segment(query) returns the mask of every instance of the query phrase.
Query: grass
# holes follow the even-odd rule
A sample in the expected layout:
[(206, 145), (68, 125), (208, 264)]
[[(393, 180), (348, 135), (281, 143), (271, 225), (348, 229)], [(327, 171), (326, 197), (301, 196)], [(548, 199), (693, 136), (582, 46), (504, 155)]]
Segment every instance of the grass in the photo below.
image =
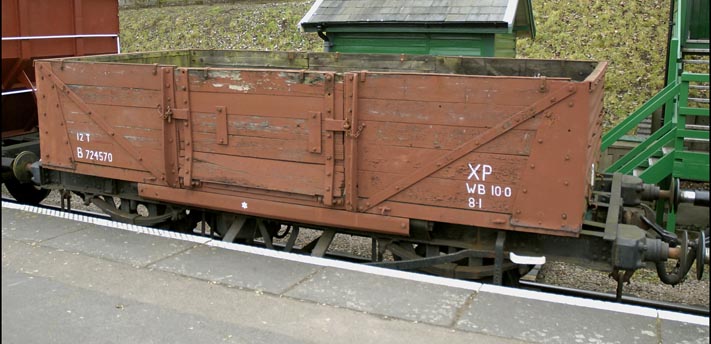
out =
[[(609, 129), (632, 112), (663, 87), (668, 23), (668, 0), (621, 0), (612, 2), (579, 0), (535, 0), (533, 4), (538, 36), (535, 40), (520, 39), (517, 45), (519, 57), (554, 59), (574, 59), (608, 61), (609, 67), (606, 78), (605, 117), (604, 128)], [(314, 1), (245, 1), (232, 4), (169, 7), (123, 10), (120, 13), (123, 50), (127, 52), (192, 48), (209, 49), (282, 50), (301, 51), (321, 51), (322, 43), (316, 34), (299, 32), (296, 25)]]
[(127, 52), (184, 49), (192, 48), (199, 49), (279, 50), (296, 51), (315, 51), (321, 47), (320, 39), (316, 35), (298, 32), (298, 22), (311, 6), (310, 1), (254, 2), (247, 1), (230, 4), (183, 6), (120, 10), (122, 49)]

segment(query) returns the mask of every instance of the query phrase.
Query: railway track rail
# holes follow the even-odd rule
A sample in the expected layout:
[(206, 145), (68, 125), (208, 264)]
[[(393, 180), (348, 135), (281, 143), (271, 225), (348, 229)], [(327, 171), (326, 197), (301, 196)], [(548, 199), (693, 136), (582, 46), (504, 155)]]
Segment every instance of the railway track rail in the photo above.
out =
[[(519, 286), (524, 289), (534, 290), (548, 293), (578, 297), (609, 302), (617, 302), (615, 294), (599, 292), (595, 291), (559, 286), (536, 282), (535, 279), (538, 269), (534, 269), (533, 272), (528, 274), (518, 281)], [(707, 316), (711, 315), (708, 308), (648, 299), (631, 296), (627, 295), (623, 295), (619, 303), (623, 304), (640, 306), (685, 314), (703, 316)], [(72, 215), (83, 216), (105, 220), (112, 221), (111, 217), (105, 214), (91, 211), (76, 209), (66, 209), (59, 206), (42, 204), (34, 207), (54, 211), (65, 212)], [(370, 259), (346, 252), (336, 252), (330, 251), (325, 253), (324, 257), (326, 258), (358, 263), (367, 263), (372, 262)], [(210, 237), (216, 240), (221, 240), (216, 237), (210, 232), (201, 231), (198, 226), (192, 234), (196, 235)], [(21, 204), (11, 198), (2, 196), (2, 202)], [(284, 250), (285, 244), (273, 243), (274, 250)], [(291, 252), (299, 254), (308, 254), (308, 252), (302, 250), (297, 246)], [(264, 243), (257, 241), (252, 244), (259, 247), (267, 247)], [(70, 215), (69, 219), (74, 220), (78, 220)]]

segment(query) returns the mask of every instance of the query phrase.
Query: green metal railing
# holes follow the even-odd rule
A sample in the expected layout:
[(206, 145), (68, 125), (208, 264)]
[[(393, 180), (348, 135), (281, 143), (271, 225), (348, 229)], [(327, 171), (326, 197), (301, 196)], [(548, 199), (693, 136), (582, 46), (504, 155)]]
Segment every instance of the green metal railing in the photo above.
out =
[[(690, 88), (709, 90), (709, 73), (695, 73), (684, 71), (686, 46), (692, 43), (696, 55), (699, 51), (708, 56), (709, 39), (689, 41), (687, 17), (690, 13), (696, 13), (689, 6), (688, 0), (677, 0), (675, 8), (674, 27), (669, 44), (669, 63), (667, 67), (668, 85), (618, 125), (602, 137), (601, 152), (605, 150), (634, 129), (643, 121), (659, 109), (664, 109), (664, 125), (606, 169), (607, 173), (620, 173), (637, 175), (647, 183), (657, 184), (667, 189), (675, 178), (686, 180), (709, 182), (709, 155), (708, 148), (702, 151), (688, 149), (686, 143), (692, 141), (703, 141), (708, 143), (709, 137), (708, 126), (689, 125), (689, 118), (709, 117), (708, 99), (690, 98)], [(676, 224), (675, 209), (662, 201), (657, 204), (658, 222), (662, 222), (666, 211), (666, 229), (673, 231)], [(708, 33), (708, 21), (705, 29)]]

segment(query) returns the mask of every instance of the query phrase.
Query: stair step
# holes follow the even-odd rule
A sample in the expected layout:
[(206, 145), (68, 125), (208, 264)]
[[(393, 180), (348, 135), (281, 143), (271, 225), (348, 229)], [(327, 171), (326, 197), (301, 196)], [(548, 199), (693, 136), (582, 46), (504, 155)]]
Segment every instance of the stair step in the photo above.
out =
[(709, 104), (709, 99), (707, 98), (695, 98), (689, 97), (688, 100), (689, 102), (693, 102), (705, 104)]
[(703, 130), (707, 131), (710, 129), (709, 125), (704, 125), (690, 124), (686, 124), (685, 127), (685, 129), (694, 130)]
[(685, 64), (710, 64), (710, 61), (708, 60), (695, 60), (697, 59), (690, 60), (686, 59), (682, 59), (681, 62)]
[(675, 149), (671, 147), (662, 147), (663, 156), (664, 155), (666, 155), (670, 153)]
[(710, 42), (710, 40), (704, 39), (689, 39), (685, 41), (687, 42), (685, 43), (690, 44), (709, 44)]
[(709, 139), (699, 138), (684, 138), (684, 142), (693, 142), (704, 143), (708, 143), (709, 141)]
[(650, 167), (654, 165), (654, 164), (660, 160), (659, 158), (651, 157), (649, 158), (648, 159), (648, 163)]
[(639, 168), (635, 168), (633, 171), (633, 176), (637, 176), (641, 175), (644, 171), (644, 169)]
[(694, 85), (690, 84), (689, 87), (691, 89), (704, 90), (708, 90), (710, 89), (709, 85)]
[(682, 52), (684, 53), (691, 54), (704, 54), (708, 55), (709, 54), (709, 50), (707, 47), (706, 49), (702, 48), (682, 48)]

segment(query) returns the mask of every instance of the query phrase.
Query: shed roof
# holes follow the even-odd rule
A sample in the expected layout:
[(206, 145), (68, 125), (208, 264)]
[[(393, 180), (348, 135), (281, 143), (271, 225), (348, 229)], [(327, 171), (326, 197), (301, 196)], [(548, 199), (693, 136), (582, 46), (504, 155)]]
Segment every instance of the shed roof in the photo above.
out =
[(475, 27), (506, 28), (508, 32), (521, 31), (528, 32), (531, 36), (535, 36), (535, 30), (531, 5), (531, 0), (317, 0), (300, 22), (301, 27), (306, 31), (326, 31), (330, 28), (346, 26), (397, 26), (402, 25), (435, 27), (452, 26)]

